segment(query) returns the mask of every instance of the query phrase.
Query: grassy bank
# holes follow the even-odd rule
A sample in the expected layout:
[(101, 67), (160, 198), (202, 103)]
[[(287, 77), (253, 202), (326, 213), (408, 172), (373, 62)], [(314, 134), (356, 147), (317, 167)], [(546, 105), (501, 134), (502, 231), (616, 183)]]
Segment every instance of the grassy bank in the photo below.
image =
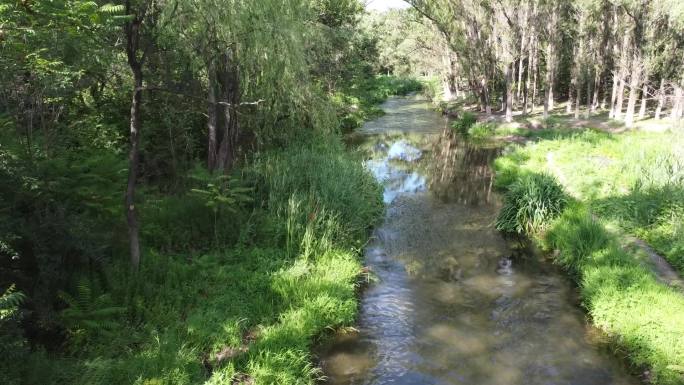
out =
[(523, 146), (512, 146), (496, 163), (498, 186), (506, 191), (504, 208), (497, 224), (500, 229), (527, 234), (549, 251), (555, 251), (553, 259), (571, 273), (580, 287), (583, 303), (595, 324), (612, 337), (619, 354), (625, 355), (637, 368), (648, 370), (648, 378), (655, 384), (684, 384), (684, 294), (659, 282), (647, 265), (632, 252), (622, 247), (618, 232), (607, 230), (615, 226), (643, 237), (681, 268), (680, 234), (681, 228), (682, 186), (679, 150), (681, 141), (676, 134), (652, 134), (632, 132), (619, 135), (590, 130), (581, 132), (561, 129), (534, 133), (537, 140)]
[[(353, 323), (356, 312), (355, 290), (361, 271), (359, 252), (372, 226), (383, 210), (380, 187), (356, 158), (346, 152), (338, 139), (319, 138), (289, 149), (261, 154), (230, 178), (198, 179), (197, 188), (180, 197), (164, 197), (144, 213), (145, 234), (151, 247), (146, 253), (140, 272), (131, 276), (125, 264), (109, 267), (103, 277), (84, 277), (72, 295), (63, 294), (70, 307), (60, 315), (68, 333), (62, 352), (37, 351), (16, 357), (25, 363), (13, 373), (4, 373), (7, 383), (44, 384), (223, 384), (240, 383), (273, 384), (312, 384), (318, 374), (310, 359), (310, 346), (330, 328)], [(195, 238), (212, 246), (201, 252), (176, 254), (169, 251), (178, 240), (189, 239), (188, 231), (207, 233), (205, 238)], [(218, 220), (211, 220), (215, 209), (221, 212)]]

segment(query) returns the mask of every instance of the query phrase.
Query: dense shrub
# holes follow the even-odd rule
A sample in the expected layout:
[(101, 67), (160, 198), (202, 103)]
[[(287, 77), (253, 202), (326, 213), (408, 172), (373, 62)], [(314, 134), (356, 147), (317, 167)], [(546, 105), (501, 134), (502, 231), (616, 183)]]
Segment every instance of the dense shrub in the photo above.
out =
[(568, 200), (562, 188), (555, 178), (547, 174), (528, 174), (515, 181), (505, 194), (503, 206), (496, 222), (496, 228), (501, 231), (513, 233), (522, 233), (533, 234), (545, 229), (550, 221), (559, 215), (565, 207)]
[(477, 116), (469, 112), (466, 111), (462, 113), (461, 117), (452, 123), (452, 129), (459, 133), (463, 135), (468, 135), (471, 128), (475, 125), (477, 121)]

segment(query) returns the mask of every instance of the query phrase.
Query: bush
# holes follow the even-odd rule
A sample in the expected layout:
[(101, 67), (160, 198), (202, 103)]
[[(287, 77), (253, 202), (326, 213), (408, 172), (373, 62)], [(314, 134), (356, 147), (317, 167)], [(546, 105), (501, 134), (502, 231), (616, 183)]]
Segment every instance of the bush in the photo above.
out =
[(467, 134), (473, 138), (480, 139), (484, 139), (493, 136), (495, 132), (495, 128), (492, 124), (488, 123), (480, 122), (482, 123), (476, 123), (470, 127)]
[(567, 204), (568, 200), (561, 186), (554, 177), (546, 174), (530, 174), (523, 176), (512, 184), (504, 197), (504, 203), (496, 222), (496, 228), (501, 231), (512, 233), (522, 233), (533, 234), (544, 230), (552, 219), (556, 218), (563, 210)]
[(463, 135), (468, 135), (470, 128), (474, 126), (477, 121), (477, 117), (473, 114), (469, 112), (463, 112), (462, 116), (454, 122), (452, 124), (452, 129), (459, 133)]

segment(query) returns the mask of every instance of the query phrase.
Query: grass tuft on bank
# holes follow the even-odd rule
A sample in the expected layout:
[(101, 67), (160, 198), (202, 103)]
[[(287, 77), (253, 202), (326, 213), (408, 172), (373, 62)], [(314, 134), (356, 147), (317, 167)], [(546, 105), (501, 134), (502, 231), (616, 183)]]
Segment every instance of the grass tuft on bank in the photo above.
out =
[[(638, 368), (648, 368), (650, 381), (656, 384), (684, 384), (684, 296), (680, 291), (660, 283), (648, 265), (630, 251), (623, 248), (618, 234), (607, 229), (615, 226), (641, 236), (666, 255), (675, 266), (681, 261), (682, 253), (676, 251), (681, 238), (677, 236), (681, 224), (682, 186), (680, 160), (681, 139), (674, 133), (651, 133), (631, 132), (617, 135), (593, 130), (582, 131), (554, 130), (545, 133), (525, 146), (512, 146), (495, 162), (497, 186), (507, 192), (499, 221), (510, 225), (500, 227), (505, 230), (527, 234), (544, 248), (553, 252), (554, 259), (574, 277), (580, 287), (583, 303), (595, 324), (610, 336), (618, 349)], [(530, 207), (541, 207), (538, 202), (557, 197), (558, 193), (531, 194), (522, 188), (533, 181), (548, 178), (544, 174), (552, 174), (563, 187), (568, 204), (553, 215), (541, 216), (548, 210), (539, 210), (539, 215), (511, 215), (531, 212)], [(538, 192), (547, 183), (535, 183)]]

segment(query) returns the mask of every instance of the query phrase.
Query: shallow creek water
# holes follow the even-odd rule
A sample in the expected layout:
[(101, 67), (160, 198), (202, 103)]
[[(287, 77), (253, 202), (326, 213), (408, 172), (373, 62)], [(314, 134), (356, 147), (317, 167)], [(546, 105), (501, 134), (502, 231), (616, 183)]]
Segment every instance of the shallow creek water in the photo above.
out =
[(578, 305), (575, 290), (570, 283), (553, 265), (533, 254), (514, 250), (492, 227), (500, 204), (492, 189), (492, 176), (489, 165), (498, 152), (497, 148), (471, 145), (455, 137), (446, 128), (446, 121), (418, 98), (391, 98), (383, 105), (386, 115), (365, 125), (359, 132), (358, 148), (368, 154), (367, 166), (384, 185), (384, 199), (387, 206), (386, 217), (364, 252), (366, 263), (377, 278), (362, 294), (357, 331), (341, 334), (319, 352), (321, 365), (329, 384), (467, 384), (471, 385), (560, 384), (594, 385), (621, 384), (638, 384), (617, 359), (601, 348), (596, 336)]

